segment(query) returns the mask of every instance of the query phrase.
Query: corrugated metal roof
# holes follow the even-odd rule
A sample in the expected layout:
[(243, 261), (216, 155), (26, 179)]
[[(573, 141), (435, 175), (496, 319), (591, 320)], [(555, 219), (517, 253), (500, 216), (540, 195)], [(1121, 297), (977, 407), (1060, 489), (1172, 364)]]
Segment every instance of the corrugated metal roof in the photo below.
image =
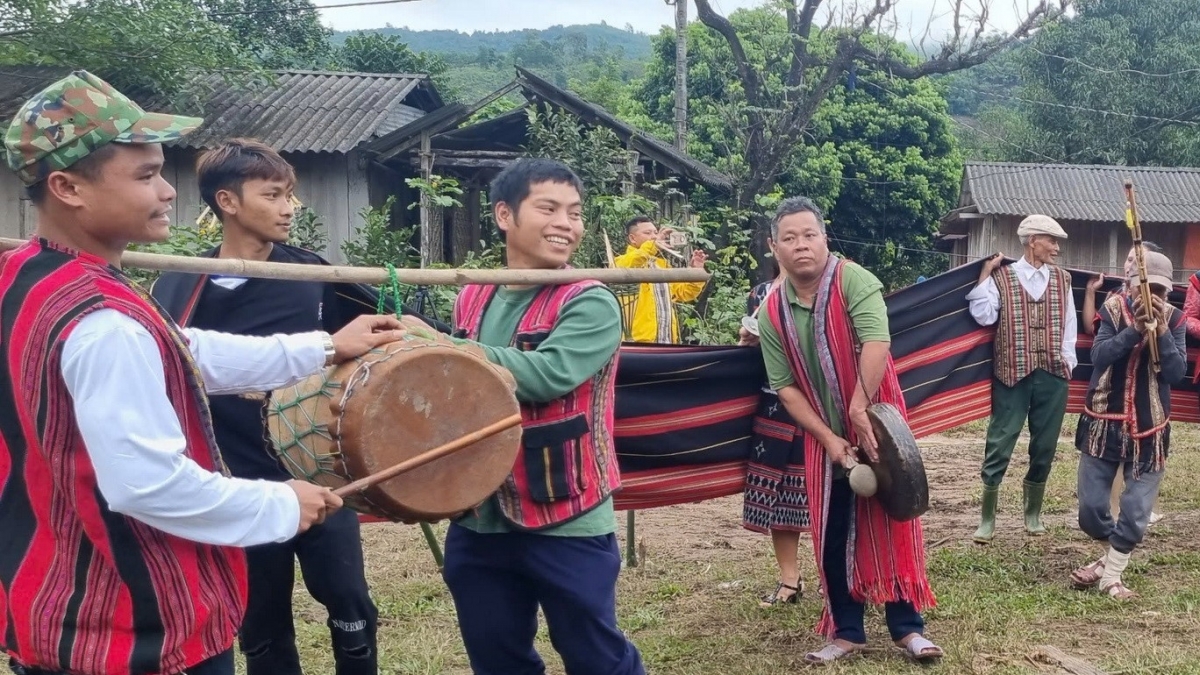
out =
[(1200, 168), (1132, 167), (1092, 165), (1058, 165), (1011, 163), (967, 162), (965, 169), (963, 205), (973, 204), (983, 214), (1022, 216), (1032, 214), (1041, 214), (1061, 219), (1088, 221), (1123, 222), (1125, 218), (1124, 181), (1133, 180), (1140, 221), (1150, 223), (1200, 223)]
[(276, 82), (268, 84), (229, 83), (219, 75), (209, 75), (201, 83), (212, 91), (205, 105), (206, 124), (177, 144), (182, 147), (199, 148), (213, 147), (230, 137), (254, 137), (282, 152), (347, 152), (364, 142), (372, 140), (424, 115), (426, 111), (405, 102), (417, 88), (431, 94), (435, 107), (441, 104), (426, 75), (398, 74), (377, 74), (317, 71), (278, 71)]

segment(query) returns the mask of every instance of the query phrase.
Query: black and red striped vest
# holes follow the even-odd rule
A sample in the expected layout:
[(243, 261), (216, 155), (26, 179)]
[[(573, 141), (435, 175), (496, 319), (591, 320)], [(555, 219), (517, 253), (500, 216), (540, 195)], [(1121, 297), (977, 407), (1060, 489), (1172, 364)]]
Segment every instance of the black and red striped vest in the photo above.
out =
[[(621, 486), (621, 480), (613, 440), (615, 373), (619, 351), (590, 379), (565, 396), (548, 402), (522, 402), (523, 446), (512, 471), (496, 494), (498, 505), (505, 518), (516, 528), (533, 531), (564, 523), (591, 511)], [(511, 346), (532, 352), (551, 334), (564, 304), (587, 289), (602, 285), (592, 280), (570, 284), (545, 287), (537, 294), (518, 325)], [(495, 292), (495, 286), (472, 285), (464, 287), (458, 296), (454, 311), (455, 336), (478, 339), (483, 316)]]
[(0, 369), (0, 572), (0, 639), (9, 655), (25, 666), (88, 675), (128, 675), (178, 673), (229, 649), (243, 617), (247, 589), (244, 553), (239, 549), (211, 546), (180, 539), (110, 510), (98, 488), (92, 464), (81, 437), (59, 363), (64, 344), (82, 317), (101, 308), (115, 309), (139, 322), (154, 337), (162, 357), (167, 392), (188, 442), (187, 455), (205, 469), (216, 470), (222, 465), (212, 435), (199, 377), (182, 336), (136, 288), (100, 258), (63, 249), (40, 239), (0, 256), (0, 341), (4, 354)]
[(1035, 301), (1023, 287), (1012, 264), (993, 271), (992, 277), (997, 285), (1001, 306), (995, 337), (994, 354), (994, 374), (999, 381), (1009, 387), (1014, 387), (1021, 380), (1039, 368), (1068, 381), (1071, 377), (1071, 371), (1062, 353), (1063, 338), (1067, 315), (1067, 303), (1071, 288), (1071, 277), (1067, 271), (1058, 266), (1048, 265), (1050, 278), (1045, 292)]

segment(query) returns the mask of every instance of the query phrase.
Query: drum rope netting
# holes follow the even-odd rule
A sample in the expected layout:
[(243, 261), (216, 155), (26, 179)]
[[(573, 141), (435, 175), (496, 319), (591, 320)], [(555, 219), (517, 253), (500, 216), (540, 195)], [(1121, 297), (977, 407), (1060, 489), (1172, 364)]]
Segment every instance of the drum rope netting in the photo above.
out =
[[(359, 477), (349, 475), (343, 463), (342, 433), (335, 434), (330, 425), (318, 421), (320, 407), (337, 398), (337, 411), (345, 411), (354, 394), (370, 381), (372, 368), (405, 353), (434, 348), (449, 348), (476, 357), (469, 349), (422, 325), (407, 321), (404, 328), (408, 334), (400, 340), (372, 350), (355, 360), (356, 365), (342, 382), (330, 380), (338, 366), (328, 367), (321, 376), (320, 385), (307, 392), (300, 389), (308, 383), (295, 385), (289, 389), (292, 394), (286, 402), (271, 398), (268, 410), (278, 421), (279, 431), (271, 441), (278, 457), (286, 466), (292, 476), (313, 482), (322, 477), (329, 477), (346, 484)], [(377, 312), (384, 313), (389, 293), (395, 299), (399, 319), (399, 283), (394, 266), (388, 264), (389, 281), (382, 286)], [(385, 514), (390, 510), (371, 501), (366, 491), (354, 496)], [(331, 424), (340, 426), (342, 413), (338, 412)]]

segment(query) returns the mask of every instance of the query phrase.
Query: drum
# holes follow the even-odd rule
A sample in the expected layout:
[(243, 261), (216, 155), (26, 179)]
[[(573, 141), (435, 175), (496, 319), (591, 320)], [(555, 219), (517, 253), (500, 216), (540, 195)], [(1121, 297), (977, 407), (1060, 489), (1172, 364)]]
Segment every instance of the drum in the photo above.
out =
[[(514, 379), (508, 371), (487, 361), (478, 346), (461, 346), (408, 316), (401, 320), (410, 331), (403, 339), (378, 348), (361, 357), (324, 370), (293, 386), (273, 391), (268, 405), (267, 428), (276, 456), (293, 477), (336, 489), (520, 412)], [(432, 522), (467, 511), (484, 501), (505, 481), (515, 463), (522, 433), (518, 424), (453, 453), (344, 498), (346, 505), (357, 512), (396, 521)]]

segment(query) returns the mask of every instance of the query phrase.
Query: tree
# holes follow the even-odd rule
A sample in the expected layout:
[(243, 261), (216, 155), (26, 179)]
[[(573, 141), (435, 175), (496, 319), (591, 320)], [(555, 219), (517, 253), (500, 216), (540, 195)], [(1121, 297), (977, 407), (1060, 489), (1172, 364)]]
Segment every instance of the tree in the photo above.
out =
[(311, 0), (199, 0), (202, 8), (212, 20), (228, 29), (239, 44), (267, 68), (321, 69), (326, 67), (333, 51), (329, 42), (330, 30), (321, 25), (319, 15)]
[(212, 21), (192, 0), (0, 0), (0, 65), (56, 65), (90, 70), (123, 90), (140, 98), (156, 95), (174, 95), (184, 91), (196, 73), (223, 70), (243, 71), (243, 75), (261, 73), (261, 69), (228, 28)]
[[(730, 20), (714, 11), (709, 0), (695, 0), (698, 19), (727, 44), (729, 56), (729, 82), (723, 86), (735, 90), (745, 104), (729, 107), (723, 112), (729, 119), (729, 128), (741, 132), (729, 142), (736, 144), (742, 163), (735, 175), (739, 188), (735, 203), (745, 209), (754, 209), (756, 197), (770, 191), (785, 169), (796, 145), (804, 144), (813, 122), (832, 89), (856, 70), (866, 67), (899, 80), (915, 80), (931, 75), (953, 72), (981, 64), (1017, 39), (1027, 37), (1048, 22), (1060, 17), (1073, 0), (1040, 0), (1012, 32), (1000, 35), (989, 31), (987, 10), (992, 0), (984, 0), (977, 17), (968, 16), (969, 8), (962, 2), (954, 3), (953, 32), (932, 56), (920, 62), (875, 36), (901, 0), (870, 0), (865, 3), (837, 1), (827, 8), (826, 28), (816, 28), (817, 16), (827, 0), (779, 0), (773, 4), (787, 26), (781, 41), (753, 40), (759, 35), (739, 29)], [(760, 237), (755, 246), (755, 254), (762, 259), (766, 249)]]
[(981, 120), (994, 135), (1014, 142), (1000, 145), (1010, 159), (1041, 162), (1052, 160), (1088, 164), (1192, 166), (1200, 163), (1200, 46), (1194, 37), (1200, 33), (1200, 6), (1193, 0), (1080, 0), (1077, 16), (1039, 33), (1018, 55), (1024, 86), (1007, 99), (999, 96), (996, 106)]
[(439, 79), (447, 70), (446, 64), (440, 56), (426, 52), (414, 52), (397, 36), (378, 33), (361, 31), (347, 37), (341, 48), (336, 53), (336, 63), (338, 67), (349, 71), (379, 73), (414, 73), (427, 74), (441, 85)]
[[(929, 252), (933, 227), (956, 198), (962, 164), (954, 142), (946, 102), (929, 79), (895, 80), (875, 66), (865, 65), (852, 69), (852, 76), (832, 87), (808, 123), (802, 141), (785, 151), (772, 185), (757, 194), (753, 209), (770, 209), (781, 195), (803, 194), (814, 198), (827, 213), (833, 247), (871, 268), (890, 286), (902, 285), (936, 270), (943, 257)], [(718, 35), (695, 23), (689, 29), (689, 150), (701, 159), (744, 179), (753, 171), (743, 154), (751, 134), (741, 127), (743, 108), (748, 105), (730, 70), (734, 68), (728, 44)], [(747, 36), (744, 45), (767, 88), (782, 88), (789, 67), (785, 48), (789, 40), (785, 18), (768, 9), (737, 11), (729, 17), (739, 32)], [(642, 89), (632, 98), (644, 102), (657, 131), (667, 134), (673, 115), (674, 31), (664, 30), (656, 40)], [(863, 40), (878, 52), (890, 51), (894, 59), (914, 61), (897, 42), (872, 36)], [(836, 48), (832, 35), (814, 34), (811, 49), (821, 55)]]

